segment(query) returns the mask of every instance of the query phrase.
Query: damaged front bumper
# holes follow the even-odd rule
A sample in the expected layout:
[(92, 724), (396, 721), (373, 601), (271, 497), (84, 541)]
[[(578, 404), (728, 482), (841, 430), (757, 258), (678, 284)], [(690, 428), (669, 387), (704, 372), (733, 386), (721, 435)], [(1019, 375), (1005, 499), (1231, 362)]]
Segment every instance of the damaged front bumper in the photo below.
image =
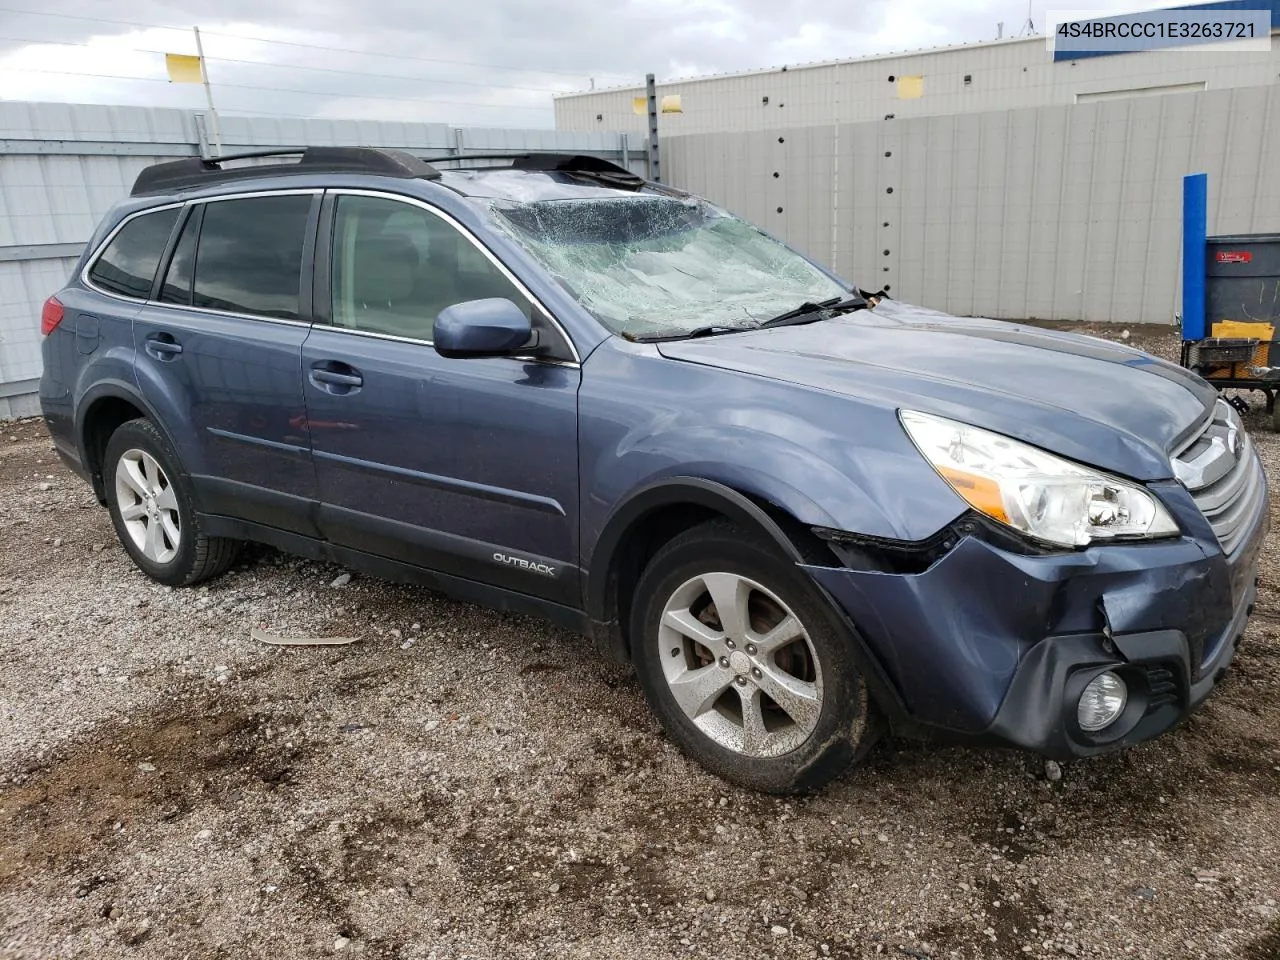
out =
[[(1173, 726), (1203, 702), (1229, 665), (1255, 601), (1257, 558), (1268, 524), (1265, 508), (1229, 557), (1211, 539), (1195, 536), (1147, 543), (1109, 544), (1072, 552), (1024, 553), (984, 533), (983, 524), (961, 523), (958, 536), (919, 572), (894, 572), (891, 564), (804, 567), (842, 612), (866, 647), (893, 721), (905, 729), (1027, 749), (1058, 759), (1092, 755), (1150, 739)], [(1090, 680), (1109, 669), (1121, 676), (1129, 690), (1129, 704), (1117, 720), (1096, 734), (1082, 730), (1076, 720), (1078, 699)]]

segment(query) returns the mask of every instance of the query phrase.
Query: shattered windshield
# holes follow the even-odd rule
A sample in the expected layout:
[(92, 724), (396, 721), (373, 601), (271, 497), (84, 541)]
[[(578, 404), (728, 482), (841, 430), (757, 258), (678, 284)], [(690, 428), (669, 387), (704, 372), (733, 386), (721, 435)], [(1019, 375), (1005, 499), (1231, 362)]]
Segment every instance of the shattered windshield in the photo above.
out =
[(705, 327), (749, 328), (807, 301), (818, 302), (845, 295), (849, 291), (792, 250), (743, 221), (701, 200), (642, 194), (621, 197), (524, 202), (496, 201), (491, 206), (499, 225), (543, 265), (588, 310), (613, 332), (636, 337), (678, 334)]

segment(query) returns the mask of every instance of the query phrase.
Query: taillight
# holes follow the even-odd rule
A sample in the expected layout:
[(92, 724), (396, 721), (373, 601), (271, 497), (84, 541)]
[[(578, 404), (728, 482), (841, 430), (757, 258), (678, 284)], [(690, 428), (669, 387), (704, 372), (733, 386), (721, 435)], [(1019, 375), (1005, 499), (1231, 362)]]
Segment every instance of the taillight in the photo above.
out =
[(64, 315), (64, 308), (60, 301), (54, 295), (44, 302), (41, 318), (41, 332), (43, 336), (47, 336), (62, 322)]

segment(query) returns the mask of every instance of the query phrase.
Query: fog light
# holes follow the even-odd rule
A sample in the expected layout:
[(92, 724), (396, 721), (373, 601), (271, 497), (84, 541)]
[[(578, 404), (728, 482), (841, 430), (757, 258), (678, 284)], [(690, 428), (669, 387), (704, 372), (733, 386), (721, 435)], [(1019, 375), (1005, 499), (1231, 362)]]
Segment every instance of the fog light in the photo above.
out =
[(1085, 688), (1079, 700), (1077, 714), (1079, 727), (1084, 731), (1097, 732), (1112, 724), (1122, 713), (1127, 702), (1128, 691), (1125, 682), (1114, 672), (1104, 672), (1093, 679)]

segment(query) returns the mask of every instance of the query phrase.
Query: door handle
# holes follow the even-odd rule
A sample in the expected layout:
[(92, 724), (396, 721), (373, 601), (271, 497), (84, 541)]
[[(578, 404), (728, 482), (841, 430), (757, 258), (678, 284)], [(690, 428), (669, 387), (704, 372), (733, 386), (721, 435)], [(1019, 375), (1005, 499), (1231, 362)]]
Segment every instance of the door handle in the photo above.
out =
[(310, 373), (310, 380), (317, 388), (335, 394), (340, 395), (355, 391), (363, 385), (363, 378), (359, 371), (347, 364), (336, 361), (326, 361), (312, 366)]
[(171, 361), (181, 354), (183, 349), (181, 344), (177, 343), (170, 334), (162, 333), (148, 336), (145, 343), (145, 351), (155, 359), (162, 361)]
[(312, 377), (316, 381), (325, 383), (352, 386), (362, 386), (362, 377), (357, 374), (350, 374), (323, 369), (313, 371)]

